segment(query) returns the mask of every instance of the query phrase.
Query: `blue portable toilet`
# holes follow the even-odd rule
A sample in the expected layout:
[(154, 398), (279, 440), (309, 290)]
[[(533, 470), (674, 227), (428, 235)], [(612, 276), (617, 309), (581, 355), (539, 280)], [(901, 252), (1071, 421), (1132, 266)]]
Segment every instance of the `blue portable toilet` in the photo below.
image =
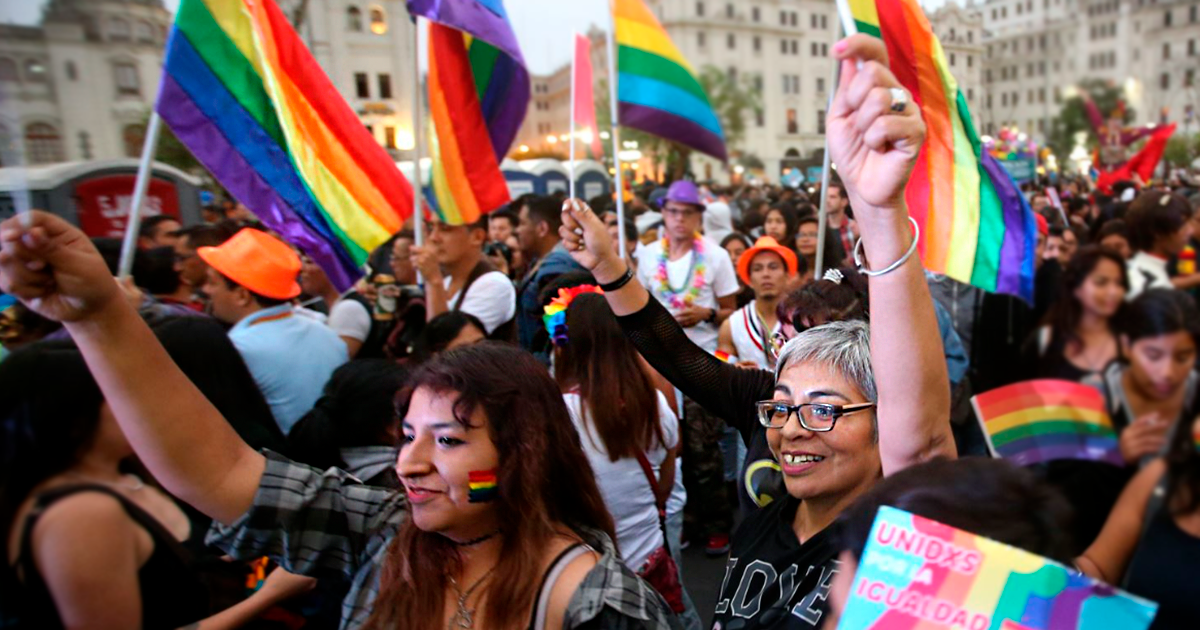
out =
[[(598, 196), (610, 194), (612, 189), (610, 178), (606, 168), (599, 162), (592, 160), (579, 160), (575, 162), (576, 196), (586, 201)], [(570, 166), (568, 162), (566, 170), (570, 171)]]
[(522, 168), (520, 163), (510, 158), (506, 158), (500, 166), (503, 175), (506, 181), (510, 195), (514, 200), (523, 195), (537, 192), (538, 184), (538, 177)]
[(539, 194), (551, 194), (558, 191), (566, 192), (569, 188), (569, 177), (567, 171), (560, 161), (548, 158), (521, 161), (519, 165), (524, 171), (535, 177), (535, 191)]

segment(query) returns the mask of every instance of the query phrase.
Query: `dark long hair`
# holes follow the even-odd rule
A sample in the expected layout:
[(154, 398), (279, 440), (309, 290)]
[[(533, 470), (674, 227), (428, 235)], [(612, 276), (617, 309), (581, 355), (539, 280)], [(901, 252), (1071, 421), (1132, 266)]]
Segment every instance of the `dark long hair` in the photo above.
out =
[(634, 458), (664, 441), (658, 413), (657, 392), (642, 369), (637, 351), (619, 326), (604, 297), (598, 294), (581, 294), (574, 299), (567, 310), (568, 343), (558, 348), (555, 363), (556, 380), (563, 392), (578, 388), (582, 400), (581, 411), (583, 421), (592, 425), (602, 441), (610, 460), (614, 462), (624, 458)]
[(784, 220), (786, 233), (783, 239), (779, 240), (779, 244), (795, 251), (795, 238), (798, 231), (799, 217), (795, 208), (789, 203), (784, 202), (771, 206), (763, 215), (765, 225), (765, 219), (773, 212), (779, 213)]
[(293, 426), (287, 437), (286, 453), (291, 458), (322, 470), (332, 467), (347, 468), (347, 464), (340, 455), (340, 449), (346, 447), (396, 444), (395, 433), (398, 424), (394, 404), (396, 394), (404, 384), (408, 373), (407, 369), (390, 361), (381, 359), (359, 359), (340, 366), (332, 375), (316, 405)]
[(1121, 331), (1131, 344), (1142, 339), (1168, 335), (1178, 332), (1186, 332), (1200, 345), (1200, 312), (1194, 299), (1187, 293), (1170, 289), (1157, 288), (1144, 291), (1129, 305), (1128, 313), (1122, 324)]
[(210, 318), (200, 317), (171, 317), (155, 325), (153, 330), (173, 361), (217, 409), (247, 444), (256, 449), (267, 448), (280, 451), (284, 448), (284, 437), (275, 420), (270, 408), (239, 353), (220, 324)]
[[(825, 246), (823, 250), (823, 260), (822, 269), (827, 270), (841, 267), (846, 254), (840, 238), (835, 230), (827, 229), (825, 233)], [(803, 217), (798, 221), (796, 237), (798, 237), (800, 227), (808, 223), (820, 224), (818, 217), (809, 215)], [(803, 256), (799, 254), (798, 245), (795, 250), (802, 260)]]
[(1170, 513), (1177, 516), (1191, 514), (1200, 508), (1200, 454), (1193, 431), (1193, 420), (1196, 416), (1196, 409), (1191, 409), (1182, 414), (1165, 458), (1167, 467), (1167, 506)]
[[(537, 594), (544, 551), (561, 526), (599, 529), (615, 540), (614, 527), (557, 384), (532, 355), (509, 344), (485, 342), (443, 353), (417, 369), (397, 398), (397, 416), (405, 417), (414, 392), (421, 388), (458, 397), (453, 406), (457, 421), (469, 427), (476, 408), (486, 412), (489, 434), (499, 454), (497, 520), (505, 525), (500, 559), (486, 587), (484, 610), (488, 628), (510, 630), (524, 627)], [(403, 524), (388, 550), (381, 579), (381, 589), (367, 627), (377, 629), (429, 627), (443, 616), (448, 577), (462, 568), (457, 546), (439, 534), (420, 530), (410, 518)]]
[(0, 364), (0, 380), (4, 393), (0, 398), (0, 424), (3, 434), (0, 444), (0, 530), (8, 542), (18, 509), (36, 486), (45, 480), (70, 468), (91, 447), (98, 425), (103, 397), (81, 354), (71, 342), (45, 341), (17, 350)]
[[(1089, 245), (1079, 249), (1063, 270), (1060, 297), (1047, 314), (1043, 323), (1050, 326), (1052, 331), (1051, 344), (1048, 352), (1059, 353), (1069, 345), (1082, 343), (1078, 334), (1078, 329), (1083, 313), (1083, 306), (1075, 296), (1075, 292), (1104, 260), (1114, 263), (1119, 270), (1122, 285), (1128, 293), (1129, 285), (1125, 261), (1114, 251), (1098, 245)], [(1109, 328), (1115, 335), (1124, 312), (1124, 303), (1109, 321)]]

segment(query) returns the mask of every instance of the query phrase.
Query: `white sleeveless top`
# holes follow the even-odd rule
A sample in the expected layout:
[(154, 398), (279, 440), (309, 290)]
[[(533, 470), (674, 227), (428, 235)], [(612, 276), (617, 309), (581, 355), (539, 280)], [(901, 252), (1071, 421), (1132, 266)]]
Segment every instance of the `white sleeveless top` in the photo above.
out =
[(769, 354), (769, 342), (774, 333), (780, 329), (778, 324), (770, 331), (765, 331), (765, 324), (758, 315), (756, 310), (756, 301), (751, 301), (748, 305), (734, 312), (729, 319), (734, 346), (737, 352), (737, 361), (752, 361), (757, 364), (759, 368), (766, 370), (773, 370), (774, 366)]

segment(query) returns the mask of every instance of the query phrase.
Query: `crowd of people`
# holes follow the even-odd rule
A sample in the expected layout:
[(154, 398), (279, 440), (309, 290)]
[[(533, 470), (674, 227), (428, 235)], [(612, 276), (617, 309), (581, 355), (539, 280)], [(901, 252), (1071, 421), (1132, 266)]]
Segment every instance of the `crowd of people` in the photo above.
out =
[[(880, 41), (857, 35), (833, 47), (844, 74), (826, 123), (839, 177), (827, 189), (644, 182), (632, 189), (622, 225), (610, 197), (582, 200), (530, 194), (468, 226), (428, 220), (422, 242), (403, 230), (371, 253), (364, 278), (351, 288), (336, 288), (318, 265), (260, 225), (236, 200), (206, 209), (204, 223), (188, 227), (167, 216), (144, 219), (131, 279), (113, 281), (120, 244), (87, 238), (62, 218), (36, 211), (0, 223), (0, 423), (0, 526), (7, 544), (0, 611), (3, 628), (703, 628), (834, 628), (878, 507), (890, 505), (1048, 557), (1160, 604), (1154, 628), (1200, 628), (1200, 590), (1186, 577), (1200, 556), (1200, 422), (1197, 418), (1200, 191), (1182, 182), (1125, 182), (1101, 192), (1083, 178), (1032, 182), (1025, 190), (1038, 221), (1034, 302), (992, 294), (922, 269), (903, 193), (925, 133), (919, 110), (898, 105)], [(992, 457), (969, 400), (973, 394), (1037, 377), (1090, 384), (1103, 394), (1125, 465), (1066, 459), (1026, 468)], [(715, 601), (698, 601), (680, 554), (686, 544), (728, 559)]]

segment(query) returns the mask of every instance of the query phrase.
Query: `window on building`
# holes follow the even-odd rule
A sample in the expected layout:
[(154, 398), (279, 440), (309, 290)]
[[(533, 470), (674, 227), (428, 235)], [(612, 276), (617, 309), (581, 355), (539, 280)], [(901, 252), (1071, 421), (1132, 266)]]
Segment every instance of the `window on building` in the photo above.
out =
[(798, 12), (792, 12), (790, 16), (790, 25), (794, 27), (798, 26)]
[(968, 31), (967, 34), (967, 40), (968, 44), (972, 44), (973, 42), (973, 31)]
[(950, 52), (950, 64), (952, 67), (956, 65), (956, 54), (952, 52), (951, 54)]
[(810, 55), (813, 57), (817, 57), (819, 53), (819, 45), (815, 42), (810, 42)]
[(1038, 119), (1037, 124), (1037, 130), (1040, 134), (1045, 132), (1045, 119)]
[(697, 17), (703, 17), (705, 14), (705, 7), (703, 2), (696, 2), (696, 6), (695, 8)]
[(828, 16), (823, 13), (820, 17), (820, 28), (824, 30), (828, 30)]
[(1017, 4), (1016, 9), (1016, 14), (1018, 15), (1022, 15), (1023, 10), (1023, 6), (1021, 4)]
[(730, 84), (736, 84), (738, 77), (738, 72), (736, 66), (730, 66), (727, 70), (727, 79)]
[(826, 134), (826, 114), (825, 110), (817, 110), (817, 134)]
[(752, 43), (754, 52), (761, 52), (762, 43), (761, 36), (755, 36), (753, 38)]
[(1185, 70), (1183, 87), (1188, 88), (1194, 87), (1195, 83), (1195, 68), (1189, 68)]
[(17, 63), (13, 59), (5, 58), (0, 58), (0, 81), (18, 82), (20, 79)]
[(1046, 99), (1046, 91), (1044, 87), (1038, 89), (1038, 103), (1045, 103)]
[(346, 15), (346, 29), (352, 32), (359, 32), (363, 31), (362, 13), (361, 9), (356, 6), (352, 5), (347, 8)]
[(1056, 85), (1053, 89), (1053, 102), (1056, 104), (1062, 104), (1062, 95), (1061, 88)]
[(974, 101), (974, 92), (973, 88), (968, 88), (967, 93), (967, 97), (969, 101)]
[(986, 100), (986, 108), (990, 110), (993, 106), (992, 95), (989, 93), (986, 97), (985, 102)]
[(780, 11), (780, 26), (787, 26), (788, 22), (788, 13), (785, 11)]
[(130, 41), (130, 25), (128, 21), (118, 18), (113, 18), (108, 21), (108, 36), (111, 41)]
[(789, 134), (798, 134), (798, 127), (797, 110), (794, 108), (788, 108), (786, 112), (786, 132)]
[(40, 60), (34, 59), (26, 59), (24, 68), (25, 74), (25, 80), (33, 82), (44, 82), (47, 80), (46, 73), (46, 69), (44, 65)]
[(140, 83), (137, 65), (131, 62), (119, 62), (114, 65), (114, 77), (118, 95), (128, 95), (135, 96), (140, 94)]
[(791, 83), (789, 75), (782, 75), (783, 89), (783, 93), (786, 95), (791, 93)]
[(384, 73), (378, 74), (379, 98), (382, 99), (392, 99), (392, 86), (390, 74)]
[(386, 14), (382, 7), (374, 6), (369, 9), (370, 28), (371, 32), (377, 35), (382, 35), (387, 33), (388, 27)]
[(357, 98), (365, 99), (370, 97), (369, 82), (367, 73), (354, 73), (355, 90)]
[(757, 22), (761, 21), (761, 15), (759, 7), (753, 7), (751, 13), (752, 17), (752, 21)]
[(135, 25), (135, 34), (136, 40), (140, 43), (154, 43), (154, 35), (152, 26), (148, 23), (144, 22), (137, 22)]
[(1164, 60), (1170, 59), (1170, 43), (1164, 43), (1162, 47), (1162, 55)]
[(1012, 94), (1012, 105), (1015, 107), (1019, 105), (1019, 92), (1015, 90)]
[(1170, 90), (1170, 73), (1165, 72), (1160, 75), (1160, 89), (1165, 90)]
[(27, 126), (25, 130), (25, 153), (27, 161), (32, 164), (44, 164), (65, 161), (64, 149), (61, 136), (55, 126), (45, 123), (34, 123)]
[(816, 77), (816, 90), (818, 94), (825, 94), (825, 79), (822, 77)]
[(1164, 12), (1164, 27), (1172, 27), (1172, 13), (1170, 9), (1169, 9)]
[(797, 40), (791, 40), (791, 54), (798, 55), (798, 51), (799, 49)]
[(1002, 102), (1002, 107), (1007, 107), (1008, 105), (1008, 93), (1002, 93), (1001, 104)]
[(145, 138), (146, 126), (139, 124), (126, 125), (122, 130), (122, 137), (124, 148), (124, 153), (126, 157), (138, 157), (141, 155)]
[(828, 57), (828, 44), (827, 44), (822, 43), (820, 48), (822, 57)]
[(973, 56), (971, 55), (967, 55), (966, 59), (968, 68), (973, 68)]
[(1195, 23), (1200, 22), (1200, 5), (1192, 5), (1189, 9), (1189, 23)]
[(818, 14), (814, 13), (810, 15), (810, 28), (814, 29), (814, 30), (818, 28)]
[(956, 29), (953, 27), (951, 27), (949, 32), (949, 36), (948, 39), (953, 42), (956, 38)]
[(1188, 42), (1187, 55), (1192, 56), (1196, 54), (1196, 40), (1190, 38)]
[(698, 47), (702, 48), (706, 48), (706, 34), (703, 30), (697, 33), (697, 43)]
[(78, 74), (76, 65), (73, 61), (67, 60), (64, 65), (64, 73), (67, 79), (71, 81), (76, 81), (78, 77)]
[(782, 40), (780, 41), (781, 45), (781, 54), (786, 55), (788, 52), (788, 44), (787, 40)]
[(761, 108), (755, 109), (755, 114), (756, 126), (761, 128), (765, 126), (765, 111)]
[(764, 83), (762, 74), (753, 74), (753, 85), (755, 90), (760, 93), (763, 91)]
[(397, 149), (396, 136), (396, 128), (393, 126), (384, 126), (384, 146), (388, 149)]
[(734, 18), (734, 6), (730, 3), (726, 3), (726, 17), (730, 19)]
[(798, 94), (801, 92), (801, 83), (799, 75), (792, 75), (792, 79), (793, 93)]
[(733, 33), (729, 33), (727, 36), (727, 48), (731, 50), (736, 49), (736, 35)]
[(985, 69), (985, 83), (989, 83), (989, 85), (992, 81), (992, 73), (991, 69), (987, 69), (986, 71)]

